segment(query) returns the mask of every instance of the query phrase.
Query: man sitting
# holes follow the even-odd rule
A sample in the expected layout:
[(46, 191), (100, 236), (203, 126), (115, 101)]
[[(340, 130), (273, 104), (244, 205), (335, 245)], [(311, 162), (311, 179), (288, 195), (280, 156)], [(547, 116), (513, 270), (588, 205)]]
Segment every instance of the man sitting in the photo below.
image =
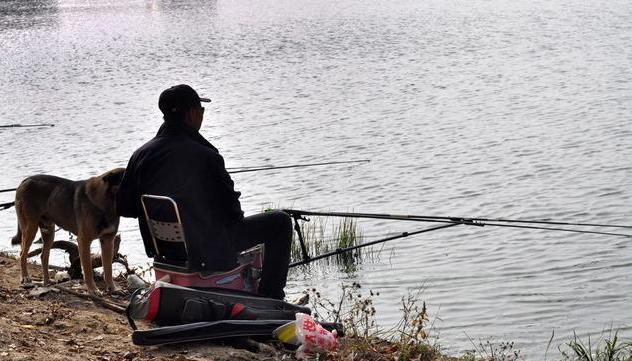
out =
[(209, 99), (199, 97), (196, 91), (189, 86), (181, 84), (168, 88), (161, 93), (158, 105), (164, 116), (164, 121), (155, 137), (134, 152), (128, 164), (118, 192), (117, 208), (120, 216), (137, 218), (148, 257), (154, 257), (155, 251), (148, 228), (142, 215), (141, 194), (151, 194), (169, 196), (179, 205), (182, 221), (186, 234), (189, 258), (199, 270), (224, 271), (235, 267), (238, 253), (260, 243), (265, 243), (263, 272), (258, 292), (262, 295), (283, 300), (289, 262), (292, 233), (292, 222), (288, 215), (279, 211), (268, 212), (244, 217), (239, 200), (240, 192), (234, 191), (234, 184), (224, 165), (224, 161), (218, 150), (199, 133), (205, 111), (200, 102), (210, 102)]

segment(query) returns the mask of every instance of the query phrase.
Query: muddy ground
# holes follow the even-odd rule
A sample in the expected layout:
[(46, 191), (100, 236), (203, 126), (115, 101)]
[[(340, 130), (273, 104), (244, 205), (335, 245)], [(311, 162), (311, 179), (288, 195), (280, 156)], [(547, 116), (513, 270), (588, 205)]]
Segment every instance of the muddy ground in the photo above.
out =
[[(42, 288), (28, 290), (20, 288), (20, 267), (16, 260), (0, 255), (0, 360), (97, 360), (101, 361), (146, 360), (166, 361), (213, 360), (266, 360), (293, 359), (292, 355), (265, 345), (256, 353), (232, 347), (204, 343), (145, 348), (133, 345), (131, 341), (131, 330), (124, 315), (97, 305), (92, 301), (78, 297), (63, 291), (51, 290), (44, 294), (38, 295)], [(30, 263), (29, 268), (32, 279), (41, 278), (41, 267)], [(83, 293), (82, 284), (74, 281), (64, 283), (63, 287)], [(125, 304), (125, 297), (116, 298), (106, 297), (111, 303)], [(239, 347), (256, 347), (250, 344)]]
[[(155, 347), (138, 347), (131, 342), (132, 330), (123, 314), (71, 293), (85, 293), (81, 281), (69, 281), (59, 284), (70, 291), (59, 290), (51, 287), (37, 287), (27, 290), (20, 286), (20, 268), (18, 262), (9, 256), (0, 253), (0, 361), (35, 360), (55, 361), (60, 360), (137, 361), (185, 361), (208, 360), (222, 361), (226, 360), (296, 360), (295, 353), (275, 343), (261, 343), (239, 340), (223, 344), (204, 342)], [(434, 349), (403, 355), (402, 346), (377, 339), (368, 343), (347, 337), (341, 339), (341, 346), (338, 352), (313, 358), (323, 360), (401, 360), (456, 361), (460, 359), (447, 357)], [(111, 304), (125, 306), (127, 295), (104, 297)], [(39, 265), (29, 264), (30, 275), (36, 281), (41, 278), (42, 271)], [(126, 287), (122, 278), (118, 280), (121, 287)], [(140, 325), (141, 328), (148, 328), (152, 325)], [(102, 290), (103, 285), (98, 283)]]

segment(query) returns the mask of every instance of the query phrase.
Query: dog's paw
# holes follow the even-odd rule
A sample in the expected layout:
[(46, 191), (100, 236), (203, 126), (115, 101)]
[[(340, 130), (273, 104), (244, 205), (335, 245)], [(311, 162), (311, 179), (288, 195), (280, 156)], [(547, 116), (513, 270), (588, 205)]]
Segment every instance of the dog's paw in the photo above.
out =
[(122, 289), (116, 285), (111, 285), (113, 286), (107, 286), (105, 290), (106, 294), (114, 296), (120, 296), (125, 294), (125, 290)]
[(114, 284), (106, 286), (106, 292), (116, 292), (121, 290), (121, 288), (117, 286), (119, 285)]
[(92, 289), (89, 289), (87, 290), (89, 295), (96, 297), (102, 297), (103, 295), (103, 293), (99, 290), (96, 288)]

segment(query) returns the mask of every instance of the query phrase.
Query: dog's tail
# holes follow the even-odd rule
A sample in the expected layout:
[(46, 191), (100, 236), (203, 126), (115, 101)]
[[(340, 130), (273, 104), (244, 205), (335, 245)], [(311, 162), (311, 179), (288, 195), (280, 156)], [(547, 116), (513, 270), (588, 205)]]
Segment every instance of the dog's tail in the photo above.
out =
[(11, 245), (16, 245), (21, 243), (22, 233), (18, 223), (17, 231), (16, 235), (11, 239)]

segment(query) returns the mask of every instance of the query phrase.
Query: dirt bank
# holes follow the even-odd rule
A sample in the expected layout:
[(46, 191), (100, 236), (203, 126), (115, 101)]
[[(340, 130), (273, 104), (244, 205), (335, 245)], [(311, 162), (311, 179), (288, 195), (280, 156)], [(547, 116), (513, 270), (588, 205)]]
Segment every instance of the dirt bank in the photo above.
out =
[[(43, 295), (37, 295), (38, 289), (24, 290), (19, 287), (20, 267), (16, 260), (0, 255), (0, 360), (97, 360), (101, 361), (146, 360), (184, 361), (195, 360), (261, 360), (282, 359), (281, 353), (270, 346), (256, 353), (227, 346), (200, 344), (163, 347), (143, 348), (133, 345), (131, 341), (131, 330), (124, 316), (114, 311), (98, 306), (93, 302), (62, 291), (53, 290)], [(31, 275), (35, 278), (41, 278), (41, 267), (34, 265), (29, 265)], [(64, 284), (65, 287), (82, 292), (81, 285), (74, 282)], [(124, 303), (124, 299), (109, 298), (111, 302)]]
[[(255, 343), (222, 345), (206, 342), (146, 348), (133, 345), (131, 341), (131, 330), (124, 315), (67, 292), (49, 288), (22, 289), (19, 284), (20, 268), (16, 259), (0, 254), (0, 360), (38, 360), (54, 361), (59, 360), (140, 361), (251, 360), (295, 360), (294, 352), (283, 349), (280, 345)], [(434, 348), (424, 346), (422, 352), (411, 352), (410, 348), (376, 339), (372, 341), (342, 338), (340, 351), (318, 359), (323, 360), (404, 360), (455, 361), (459, 360), (442, 355)], [(83, 292), (82, 284), (76, 281), (62, 283), (63, 287), (75, 292)], [(41, 266), (29, 264), (30, 274), (35, 280), (41, 277)], [(125, 305), (126, 296), (117, 298), (107, 296), (107, 300), (112, 304)], [(119, 284), (124, 287), (120, 279)], [(98, 283), (102, 290), (103, 285)]]

